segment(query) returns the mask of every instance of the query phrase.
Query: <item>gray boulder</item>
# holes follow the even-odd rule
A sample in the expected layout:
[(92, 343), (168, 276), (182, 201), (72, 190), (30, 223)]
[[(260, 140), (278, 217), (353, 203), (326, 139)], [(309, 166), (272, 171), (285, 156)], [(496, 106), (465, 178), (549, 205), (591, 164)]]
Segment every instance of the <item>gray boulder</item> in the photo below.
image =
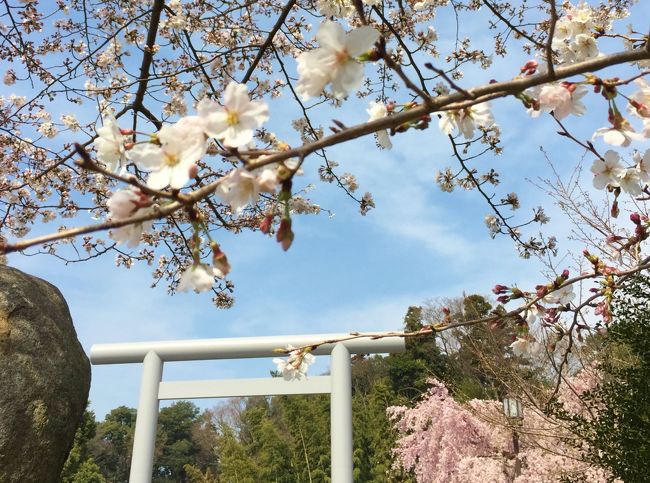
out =
[(77, 338), (66, 302), (58, 289), (45, 281), (0, 264), (0, 483), (42, 483), (57, 482), (62, 468), (73, 442), (75, 432), (86, 405), (90, 384), (90, 364)]

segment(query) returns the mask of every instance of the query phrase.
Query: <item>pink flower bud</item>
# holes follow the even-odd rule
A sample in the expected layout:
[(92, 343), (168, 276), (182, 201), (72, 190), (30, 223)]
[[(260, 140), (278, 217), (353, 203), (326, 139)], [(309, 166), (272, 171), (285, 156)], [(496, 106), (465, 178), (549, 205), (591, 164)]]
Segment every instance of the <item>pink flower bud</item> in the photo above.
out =
[(221, 250), (218, 244), (214, 243), (212, 245), (213, 254), (213, 258), (212, 262), (215, 273), (218, 277), (222, 278), (226, 276), (230, 271), (231, 267), (225, 254)]
[(635, 212), (630, 215), (630, 219), (634, 224), (639, 225), (641, 222), (641, 218), (639, 214)]
[(569, 82), (564, 81), (560, 83), (561, 86), (565, 88), (571, 93), (572, 93), (576, 90), (577, 86), (577, 84)]
[(623, 237), (615, 235), (608, 235), (605, 240), (607, 244), (613, 244), (623, 239)]
[(497, 284), (492, 290), (493, 293), (497, 295), (503, 294), (507, 292), (509, 289), (509, 287), (503, 285)]
[(533, 75), (536, 71), (538, 66), (538, 62), (535, 60), (529, 60), (529, 61), (525, 63), (520, 72), (523, 74), (529, 75)]
[(267, 234), (269, 233), (272, 225), (273, 217), (274, 216), (268, 215), (261, 221), (259, 228), (262, 233)]
[(283, 218), (280, 223), (278, 230), (276, 234), (276, 239), (281, 245), (283, 250), (286, 251), (289, 249), (294, 239), (294, 234), (291, 229), (291, 220), (287, 218)]
[(566, 280), (570, 277), (569, 276), (570, 273), (568, 269), (564, 269), (560, 276), (562, 279)]
[(194, 163), (189, 167), (188, 171), (190, 179), (193, 179), (197, 177), (198, 175), (198, 166)]

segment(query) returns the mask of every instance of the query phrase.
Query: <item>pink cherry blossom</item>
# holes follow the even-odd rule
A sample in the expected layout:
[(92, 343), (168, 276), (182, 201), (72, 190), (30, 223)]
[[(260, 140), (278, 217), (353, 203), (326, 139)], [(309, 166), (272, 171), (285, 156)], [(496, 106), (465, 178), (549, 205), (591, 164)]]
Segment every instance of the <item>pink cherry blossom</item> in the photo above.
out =
[(561, 120), (571, 114), (578, 115), (582, 115), (587, 111), (585, 106), (580, 99), (588, 93), (587, 89), (582, 86), (559, 84), (554, 85), (546, 85), (541, 88), (538, 99), (542, 109), (548, 112), (552, 111), (555, 118)]

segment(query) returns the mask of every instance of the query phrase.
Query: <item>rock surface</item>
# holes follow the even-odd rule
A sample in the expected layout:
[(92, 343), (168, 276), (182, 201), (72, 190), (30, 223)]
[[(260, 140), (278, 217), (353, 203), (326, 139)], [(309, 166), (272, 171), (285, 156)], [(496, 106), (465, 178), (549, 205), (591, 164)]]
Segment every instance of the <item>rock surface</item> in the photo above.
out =
[(73, 442), (75, 432), (86, 405), (90, 383), (90, 364), (77, 338), (66, 302), (58, 289), (45, 281), (4, 265), (0, 265), (0, 483), (56, 483)]

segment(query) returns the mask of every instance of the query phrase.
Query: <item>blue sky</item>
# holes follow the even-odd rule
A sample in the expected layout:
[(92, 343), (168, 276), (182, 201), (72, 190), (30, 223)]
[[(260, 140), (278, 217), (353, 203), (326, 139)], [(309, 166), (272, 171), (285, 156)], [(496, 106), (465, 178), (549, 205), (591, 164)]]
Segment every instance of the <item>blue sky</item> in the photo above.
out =
[[(308, 197), (336, 215), (299, 216), (294, 219), (295, 243), (285, 254), (273, 240), (255, 232), (218, 239), (234, 267), (230, 276), (236, 285), (235, 306), (229, 310), (216, 310), (207, 294), (167, 295), (164, 285), (150, 290), (150, 268), (139, 264), (130, 269), (116, 268), (111, 257), (66, 266), (54, 258), (10, 255), (10, 264), (59, 286), (68, 302), (79, 338), (87, 352), (92, 344), (134, 341), (387, 330), (399, 329), (408, 306), (420, 304), (430, 298), (460, 296), (463, 292), (488, 294), (495, 283), (516, 284), (527, 288), (541, 281), (539, 261), (519, 259), (509, 238), (491, 239), (483, 222), (489, 208), (476, 192), (455, 191), (451, 194), (441, 192), (434, 181), (436, 171), (453, 163), (448, 143), (434, 123), (430, 130), (393, 137), (394, 150), (380, 151), (370, 136), (330, 150), (330, 158), (340, 163), (339, 173), (350, 171), (358, 177), (360, 192), (371, 191), (378, 207), (362, 218), (356, 206), (340, 189), (317, 182), (317, 158), (308, 158), (304, 177), (296, 182), (299, 187), (314, 182), (317, 186)], [(563, 249), (571, 246), (565, 239), (571, 227), (538, 189), (525, 180), (550, 175), (539, 146), (544, 145), (561, 173), (571, 172), (581, 152), (562, 138), (553, 135), (556, 127), (550, 118), (530, 120), (518, 102), (508, 98), (494, 104), (495, 119), (503, 128), (504, 154), (498, 158), (486, 157), (476, 165), (482, 172), (494, 166), (503, 176), (498, 195), (517, 190), (521, 200), (521, 219), (527, 218), (534, 206), (543, 205), (553, 220), (545, 231), (557, 235)], [(140, 365), (94, 366), (90, 400), (99, 419), (117, 405), (137, 406)], [(254, 360), (166, 364), (164, 379), (186, 379), (266, 376), (273, 367), (270, 360)], [(499, 80), (514, 76), (526, 58), (497, 59), (489, 73), (468, 69), (464, 87), (496, 76)], [(339, 111), (326, 110), (317, 117), (326, 127), (334, 116), (349, 125), (366, 120), (366, 101), (353, 100)], [(296, 118), (283, 101), (272, 102), (269, 129), (295, 145), (296, 134), (275, 119)], [(313, 372), (326, 372), (328, 360), (320, 357)], [(442, 38), (446, 35), (444, 18), (433, 21)], [(574, 117), (569, 126), (588, 132)], [(648, 13), (647, 6), (637, 8), (637, 14)], [(201, 406), (212, 406), (216, 401), (203, 401)], [(52, 230), (55, 225), (36, 229)]]

